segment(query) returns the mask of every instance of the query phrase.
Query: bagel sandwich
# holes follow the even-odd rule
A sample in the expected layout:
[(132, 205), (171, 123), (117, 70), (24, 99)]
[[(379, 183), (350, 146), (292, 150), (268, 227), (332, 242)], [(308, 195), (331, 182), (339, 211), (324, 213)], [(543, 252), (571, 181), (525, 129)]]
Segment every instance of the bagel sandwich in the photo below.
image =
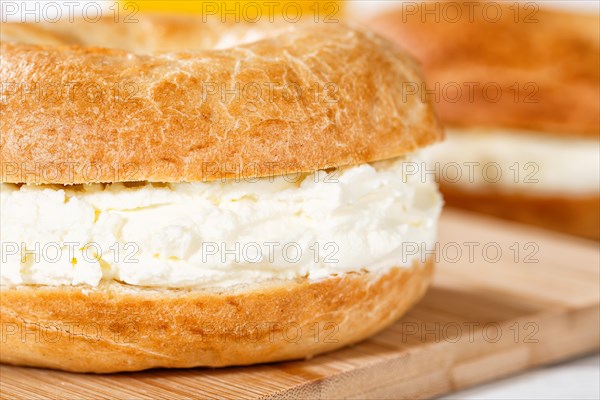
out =
[(413, 4), (376, 16), (370, 23), (374, 30), (401, 45), (422, 63), (426, 82), (420, 88), (415, 85), (405, 88), (410, 94), (432, 100), (446, 129), (447, 137), (444, 143), (432, 149), (431, 156), (441, 183), (441, 190), (448, 205), (461, 207), (592, 239), (600, 239), (600, 62), (600, 23), (598, 15), (541, 8), (534, 4), (483, 2), (460, 3), (442, 2)]
[(106, 373), (157, 368), (219, 367), (306, 358), (362, 340), (391, 324), (424, 294), (432, 273), (433, 259), (425, 254), (433, 249), (442, 202), (435, 183), (406, 172), (406, 165), (420, 162), (422, 149), (442, 138), (442, 131), (428, 101), (400, 99), (401, 82), (421, 82), (417, 66), (410, 57), (367, 29), (341, 24), (223, 24), (194, 17), (141, 15), (137, 24), (77, 21), (48, 24), (2, 24), (0, 152), (2, 179), (0, 186), (2, 251), (0, 309), (3, 337), (0, 362), (81, 372)]

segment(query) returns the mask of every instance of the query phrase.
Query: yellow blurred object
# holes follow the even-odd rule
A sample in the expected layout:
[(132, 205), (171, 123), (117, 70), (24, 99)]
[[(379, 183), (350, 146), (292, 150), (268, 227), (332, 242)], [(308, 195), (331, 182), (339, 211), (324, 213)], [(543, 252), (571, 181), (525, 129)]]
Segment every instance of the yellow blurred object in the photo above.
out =
[(130, 8), (134, 7), (140, 11), (201, 14), (218, 16), (223, 20), (230, 20), (256, 22), (260, 19), (268, 19), (278, 16), (283, 16), (286, 20), (295, 21), (301, 18), (312, 18), (318, 21), (334, 21), (340, 18), (343, 10), (343, 0), (298, 0), (294, 1), (284, 0), (218, 0), (214, 1), (200, 0), (177, 0), (173, 1), (145, 0), (130, 1), (121, 0), (122, 6)]

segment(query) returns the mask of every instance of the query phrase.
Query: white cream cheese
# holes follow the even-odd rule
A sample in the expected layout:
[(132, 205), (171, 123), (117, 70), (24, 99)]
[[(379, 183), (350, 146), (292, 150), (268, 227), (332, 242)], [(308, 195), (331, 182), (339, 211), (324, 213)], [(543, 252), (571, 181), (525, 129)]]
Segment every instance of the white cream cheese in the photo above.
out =
[(133, 285), (172, 287), (194, 286), (218, 288), (277, 279), (292, 279), (305, 276), (314, 280), (341, 273), (363, 269), (376, 271), (396, 266), (408, 266), (422, 254), (404, 254), (404, 242), (433, 245), (442, 202), (435, 185), (404, 173), (403, 162), (418, 160), (409, 158), (350, 167), (327, 173), (323, 171), (303, 176), (288, 176), (247, 181), (128, 185), (120, 184), (69, 186), (0, 184), (2, 249), (1, 280), (3, 285), (30, 284), (56, 285), (97, 284), (102, 280), (114, 279)]
[(510, 193), (528, 193), (544, 195), (598, 195), (600, 188), (600, 140), (556, 135), (542, 135), (524, 131), (504, 130), (448, 129), (446, 140), (427, 149), (426, 154), (429, 170), (435, 170), (444, 182), (450, 185), (459, 185), (460, 189), (476, 191), (493, 188), (498, 191)]

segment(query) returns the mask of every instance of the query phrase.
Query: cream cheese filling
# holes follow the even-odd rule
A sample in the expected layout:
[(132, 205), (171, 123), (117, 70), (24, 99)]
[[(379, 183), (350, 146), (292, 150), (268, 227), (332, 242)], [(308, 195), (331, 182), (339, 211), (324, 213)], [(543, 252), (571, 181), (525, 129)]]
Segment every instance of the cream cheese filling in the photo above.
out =
[(0, 270), (2, 285), (34, 284), (47, 285), (97, 285), (103, 280), (117, 280), (131, 285), (165, 287), (198, 287), (223, 288), (264, 281), (305, 277), (315, 281), (336, 274), (359, 270), (380, 271), (394, 266), (405, 267), (423, 255), (407, 250), (406, 243), (433, 246), (442, 202), (435, 183), (422, 181), (419, 176), (406, 174), (403, 164), (420, 160), (418, 153), (405, 158), (303, 175), (291, 175), (250, 180), (163, 184), (97, 184), (72, 186), (0, 184), (2, 257)]
[(526, 131), (508, 130), (448, 129), (446, 140), (427, 149), (428, 169), (436, 172), (446, 184), (459, 186), (461, 190), (469, 190), (476, 191), (493, 189), (501, 192), (557, 196), (573, 195), (598, 196), (600, 188), (600, 139), (579, 138), (575, 136), (543, 135)]

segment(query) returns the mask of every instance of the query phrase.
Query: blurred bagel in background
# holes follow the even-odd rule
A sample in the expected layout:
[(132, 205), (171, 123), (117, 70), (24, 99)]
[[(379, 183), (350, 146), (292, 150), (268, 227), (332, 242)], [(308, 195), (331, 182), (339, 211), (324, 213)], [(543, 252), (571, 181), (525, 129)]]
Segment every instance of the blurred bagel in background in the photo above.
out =
[(426, 83), (417, 85), (405, 84), (404, 97), (418, 96), (433, 102), (446, 129), (447, 140), (432, 150), (431, 154), (447, 204), (465, 208), (593, 239), (600, 239), (600, 20), (598, 15), (547, 9), (532, 3), (468, 2), (408, 2), (394, 10), (377, 15), (368, 22), (373, 29), (399, 44), (416, 57), (423, 67)]

